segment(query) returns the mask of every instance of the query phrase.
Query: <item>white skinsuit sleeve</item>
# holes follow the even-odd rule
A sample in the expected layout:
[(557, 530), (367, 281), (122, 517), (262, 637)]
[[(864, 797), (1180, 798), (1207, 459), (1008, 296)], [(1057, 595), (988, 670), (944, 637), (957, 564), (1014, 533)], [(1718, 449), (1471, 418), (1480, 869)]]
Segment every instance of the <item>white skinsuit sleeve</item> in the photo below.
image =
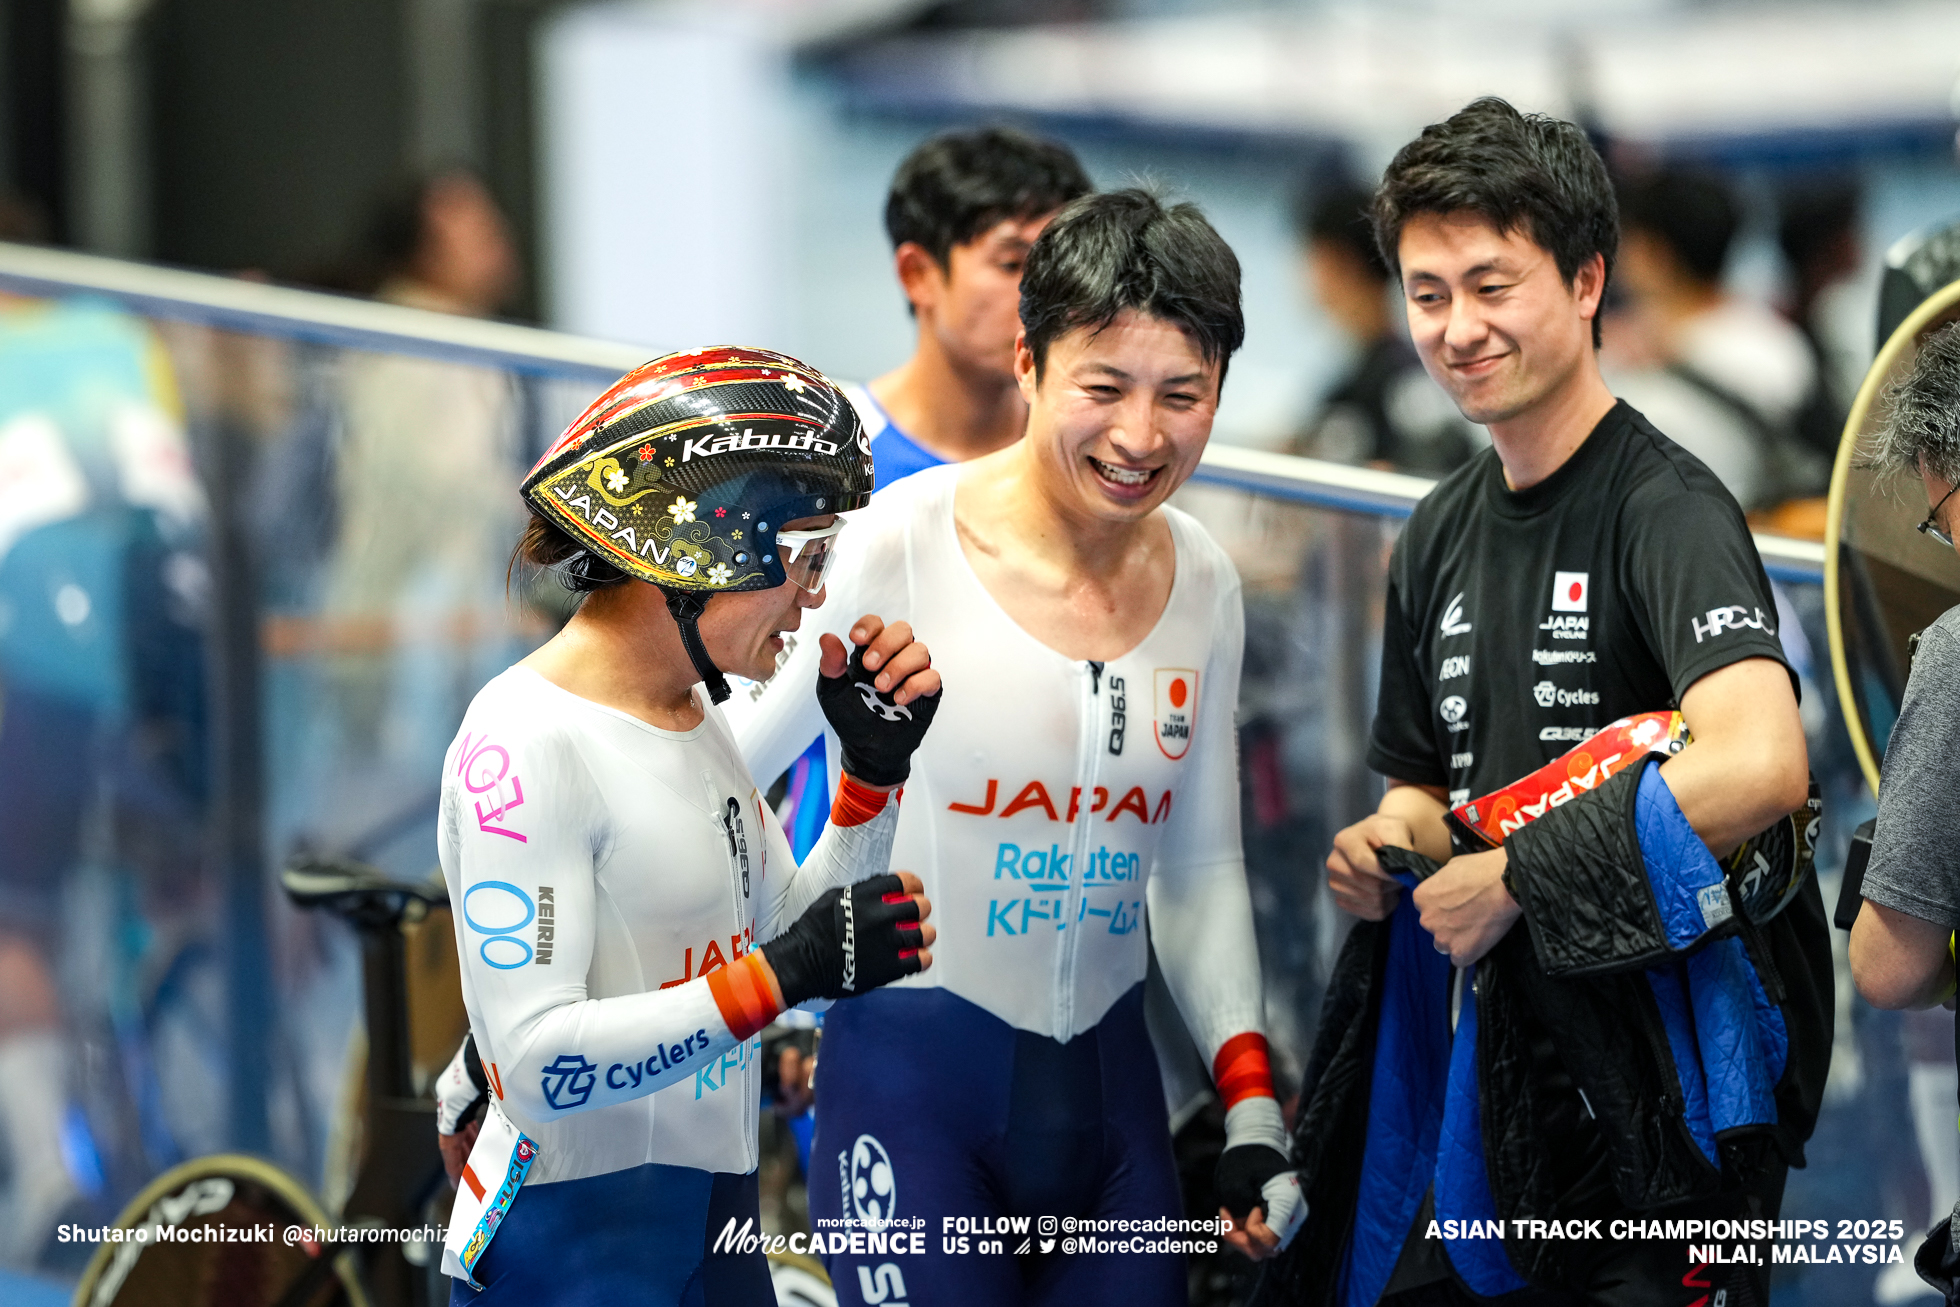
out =
[[(600, 916), (593, 868), (607, 826), (600, 799), (575, 748), (562, 738), (496, 723), (482, 735), (471, 735), (468, 724), (446, 760), (441, 819), (449, 826), (443, 869), (454, 912), (459, 953), (479, 1048), (495, 1092), (529, 1118), (542, 1121), (643, 1096), (686, 1077), (737, 1042), (706, 977), (656, 991), (598, 999), (587, 997), (586, 982)], [(553, 945), (550, 963), (538, 963), (535, 936), (536, 905), (548, 894), (553, 908)]]
[(1150, 935), (1168, 987), (1209, 1069), (1225, 1041), (1244, 1032), (1263, 1032), (1262, 984), (1241, 840), (1235, 718), (1244, 642), (1244, 619), (1239, 583), (1221, 553), (1219, 569), (1230, 582), (1220, 586), (1216, 636), (1200, 687), (1201, 698), (1188, 763), (1200, 770), (1180, 794), (1147, 885)]

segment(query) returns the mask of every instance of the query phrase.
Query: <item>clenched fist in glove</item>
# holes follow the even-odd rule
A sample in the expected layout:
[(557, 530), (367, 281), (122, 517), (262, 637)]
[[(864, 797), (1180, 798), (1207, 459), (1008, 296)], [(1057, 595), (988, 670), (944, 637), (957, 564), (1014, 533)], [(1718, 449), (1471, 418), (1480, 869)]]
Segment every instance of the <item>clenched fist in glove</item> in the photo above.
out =
[(923, 923), (931, 908), (917, 877), (908, 873), (874, 876), (845, 889), (832, 889), (820, 896), (794, 925), (759, 949), (773, 971), (785, 1006), (794, 1006), (814, 998), (836, 999), (854, 996), (923, 970), (930, 962), (929, 947), (936, 935), (933, 927)]
[(817, 697), (840, 745), (840, 768), (866, 787), (889, 788), (901, 784), (909, 775), (911, 755), (920, 744), (939, 704), (940, 681), (925, 645), (913, 639), (911, 628), (904, 621), (887, 625), (876, 615), (865, 615), (849, 633), (856, 648), (846, 657), (844, 643), (828, 633), (822, 637)]

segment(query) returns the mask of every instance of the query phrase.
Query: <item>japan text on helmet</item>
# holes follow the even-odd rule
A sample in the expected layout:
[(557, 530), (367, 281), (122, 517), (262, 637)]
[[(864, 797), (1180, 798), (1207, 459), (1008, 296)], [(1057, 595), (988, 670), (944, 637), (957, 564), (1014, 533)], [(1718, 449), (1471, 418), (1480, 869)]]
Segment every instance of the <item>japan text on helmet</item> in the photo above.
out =
[(701, 594), (769, 589), (785, 583), (785, 565), (776, 548), (775, 532), (786, 521), (856, 509), (868, 502), (873, 484), (869, 442), (851, 404), (837, 387), (816, 370), (793, 358), (764, 350), (725, 346), (671, 353), (631, 371), (600, 396), (551, 446), (521, 484), (525, 500), (594, 556), (665, 591)]

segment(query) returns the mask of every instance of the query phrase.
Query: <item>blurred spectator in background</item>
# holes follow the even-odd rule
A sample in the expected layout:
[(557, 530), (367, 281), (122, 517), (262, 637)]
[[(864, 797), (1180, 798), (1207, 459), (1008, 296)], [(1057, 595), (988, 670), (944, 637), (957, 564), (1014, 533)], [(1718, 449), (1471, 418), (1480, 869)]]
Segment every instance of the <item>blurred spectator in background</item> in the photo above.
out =
[[(0, 1140), (7, 1178), (0, 1214), (0, 1262), (31, 1267), (65, 1206), (140, 1168), (178, 1161), (166, 1118), (177, 1101), (162, 1099), (164, 1115), (145, 1116), (142, 1139), (117, 1138), (113, 1123), (133, 1118), (129, 1102), (157, 1103), (156, 1065), (144, 1042), (156, 1031), (132, 1027), (127, 976), (167, 972), (174, 947), (191, 942), (216, 915), (198, 894), (205, 773), (202, 625), (207, 578), (200, 551), (206, 503), (191, 466), (169, 365), (145, 324), (99, 302), (48, 303), (0, 297), (0, 796)], [(101, 965), (68, 968), (70, 987), (56, 989), (61, 952), (77, 928), (63, 917), (86, 870), (91, 904), (106, 909), (81, 928), (99, 931), (79, 951)], [(111, 1127), (99, 1149), (90, 1117)], [(78, 1068), (69, 1055), (76, 1041), (90, 1053)]]
[(886, 202), (885, 225), (894, 250), (895, 272), (917, 326), (916, 349), (905, 364), (851, 393), (871, 436), (879, 488), (925, 467), (970, 459), (1010, 445), (1024, 434), (1027, 409), (1013, 375), (1014, 342), (1019, 330), (1019, 280), (1026, 252), (1056, 209), (1093, 188), (1086, 174), (1067, 146), (1010, 128), (992, 127), (940, 133), (920, 145), (898, 167)]
[(1354, 345), (1357, 359), (1324, 398), (1321, 409), (1295, 441), (1292, 451), (1309, 457), (1439, 477), (1460, 465), (1489, 440), (1482, 430), (1466, 422), (1445, 394), (1428, 377), (1390, 308), (1390, 275), (1376, 246), (1367, 214), (1372, 192), (1345, 181), (1328, 188), (1311, 183), (1299, 193), (1295, 220), (1311, 294), (1319, 308)]
[(481, 180), (465, 169), (449, 169), (402, 180), (377, 200), (367, 219), (352, 257), (336, 272), (320, 279), (331, 288), (372, 296), (391, 303), (469, 316), (492, 316), (507, 303), (520, 282), (520, 267), (507, 221)]
[[(438, 793), (428, 784), (475, 689), (522, 652), (524, 611), (507, 600), (504, 568), (524, 520), (520, 499), (510, 491), (528, 465), (519, 383), (503, 369), (398, 353), (304, 347), (295, 353), (296, 399), (285, 436), (267, 443), (250, 497), (264, 594), (269, 716), (292, 724), (274, 742), (272, 765), (305, 802), (271, 819), (293, 843), (354, 853), (410, 880), (426, 872)], [(507, 223), (480, 179), (453, 168), (406, 179), (376, 197), (348, 252), (314, 284), (420, 310), (479, 317), (496, 314), (519, 284), (522, 269)], [(412, 946), (412, 1073), (420, 1080), (438, 1071), (467, 1028), (455, 955), (437, 936), (418, 936)], [(284, 960), (295, 1007), (342, 1011), (344, 972), (325, 961), (349, 940), (337, 932), (316, 949), (287, 947)], [(303, 1063), (339, 1065), (345, 1029), (322, 1021), (293, 1032)], [(325, 1159), (323, 1187), (331, 1203), (345, 1197), (357, 1157), (337, 1132)], [(305, 1086), (312, 1121), (335, 1121), (346, 1110), (331, 1087)], [(291, 925), (298, 939), (324, 927), (310, 917)]]
[[(336, 474), (337, 532), (326, 570), (323, 604), (329, 647), (343, 656), (336, 670), (345, 715), (341, 723), (358, 751), (373, 749), (394, 680), (397, 636), (459, 648), (502, 623), (502, 563), (522, 523), (519, 505), (507, 486), (520, 471), (510, 379), (497, 370), (403, 356), (349, 352), (340, 358)], [(359, 264), (374, 278), (376, 297), (409, 307), (480, 316), (495, 311), (517, 282), (516, 255), (504, 220), (480, 182), (464, 172), (446, 172), (406, 184), (380, 201), (366, 226)], [(463, 668), (428, 668), (457, 700), (458, 713), (466, 699)], [(444, 718), (422, 742), (441, 754), (440, 734), (454, 725)], [(442, 478), (443, 495), (428, 493), (435, 475)]]
[(1829, 473), (1826, 463), (1796, 438), (1796, 423), (1817, 381), (1816, 364), (1802, 333), (1770, 308), (1724, 290), (1723, 275), (1742, 219), (1739, 202), (1727, 182), (1710, 173), (1665, 169), (1624, 181), (1619, 195), (1623, 234), (1615, 280), (1624, 299), (1609, 336), (1606, 363), (1610, 387), (1707, 465), (1747, 511), (1763, 509), (1785, 500), (1822, 493)]
[(1811, 392), (1793, 424), (1797, 438), (1827, 460), (1834, 460), (1847, 415), (1870, 362), (1868, 297), (1856, 279), (1862, 263), (1860, 184), (1851, 176), (1828, 176), (1786, 185), (1778, 194), (1778, 241), (1791, 275), (1791, 296), (1785, 311), (1810, 348), (1815, 375)]

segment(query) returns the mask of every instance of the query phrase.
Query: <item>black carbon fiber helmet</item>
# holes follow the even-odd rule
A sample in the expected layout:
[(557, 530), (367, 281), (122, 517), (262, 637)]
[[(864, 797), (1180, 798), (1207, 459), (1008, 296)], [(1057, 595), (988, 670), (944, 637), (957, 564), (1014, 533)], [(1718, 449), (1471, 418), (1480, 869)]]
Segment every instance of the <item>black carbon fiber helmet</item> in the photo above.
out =
[(723, 345), (669, 354), (631, 371), (606, 391), (557, 439), (523, 481), (521, 492), (528, 503), (596, 558), (664, 590), (692, 659), (717, 703), (729, 692), (699, 640), (697, 621), (707, 599), (717, 593), (772, 589), (787, 579), (775, 532), (787, 521), (856, 509), (868, 503), (874, 480), (868, 439), (848, 398), (821, 373), (794, 358), (764, 350)]

